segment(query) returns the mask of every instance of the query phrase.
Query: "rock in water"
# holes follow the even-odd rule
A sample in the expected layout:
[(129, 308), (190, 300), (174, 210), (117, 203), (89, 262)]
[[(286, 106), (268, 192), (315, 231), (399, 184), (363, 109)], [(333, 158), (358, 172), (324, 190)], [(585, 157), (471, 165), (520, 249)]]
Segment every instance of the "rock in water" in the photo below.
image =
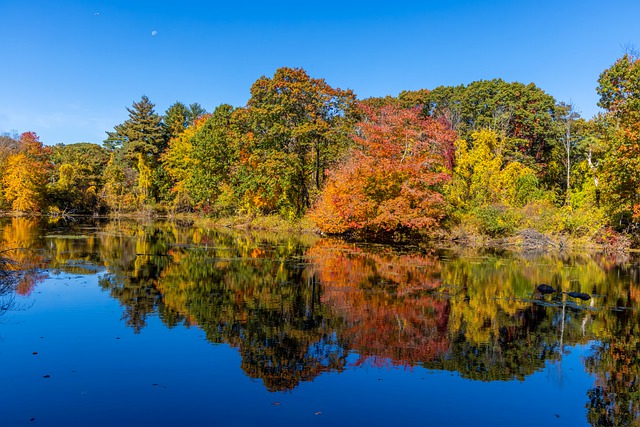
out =
[(580, 299), (585, 301), (590, 299), (591, 298), (589, 294), (578, 292), (566, 292), (565, 294), (571, 297)]
[(540, 284), (537, 288), (538, 292), (542, 293), (543, 294), (550, 294), (555, 292), (555, 290), (552, 286), (545, 284)]

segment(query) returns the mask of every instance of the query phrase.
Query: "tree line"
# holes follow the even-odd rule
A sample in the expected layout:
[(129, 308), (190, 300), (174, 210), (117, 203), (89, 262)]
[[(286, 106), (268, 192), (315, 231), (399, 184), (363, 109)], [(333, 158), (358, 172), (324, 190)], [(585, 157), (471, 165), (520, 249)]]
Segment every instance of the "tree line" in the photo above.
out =
[(197, 212), (217, 216), (274, 214), (290, 220), (308, 216), (326, 233), (360, 232), (367, 233), (427, 232), (444, 227), (455, 235), (480, 234), (503, 236), (527, 227), (546, 233), (567, 233), (581, 237), (595, 235), (598, 230), (635, 231), (640, 219), (640, 59), (627, 53), (599, 76), (597, 89), (604, 112), (586, 121), (573, 105), (560, 102), (535, 85), (491, 79), (463, 85), (401, 92), (398, 96), (358, 100), (354, 92), (332, 87), (323, 80), (310, 77), (303, 69), (281, 68), (271, 77), (261, 77), (252, 85), (246, 106), (236, 108), (224, 103), (208, 113), (201, 105), (176, 102), (160, 115), (146, 95), (127, 109), (129, 118), (109, 131), (103, 145), (85, 143), (44, 146), (33, 132), (0, 136), (0, 209), (31, 213), (109, 214)]

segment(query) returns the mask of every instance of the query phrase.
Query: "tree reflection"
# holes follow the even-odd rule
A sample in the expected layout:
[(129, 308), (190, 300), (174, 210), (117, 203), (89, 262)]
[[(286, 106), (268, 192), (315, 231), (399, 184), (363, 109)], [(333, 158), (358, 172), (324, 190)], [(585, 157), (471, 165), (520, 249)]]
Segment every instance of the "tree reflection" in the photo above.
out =
[(109, 291), (112, 297), (118, 300), (124, 306), (123, 319), (138, 334), (146, 325), (147, 317), (159, 313), (168, 326), (176, 326), (183, 318), (165, 307), (163, 295), (158, 288), (158, 280), (161, 273), (170, 265), (170, 245), (175, 244), (181, 230), (169, 223), (138, 223), (130, 221), (113, 221), (103, 228), (99, 236), (99, 249), (101, 261), (108, 267), (109, 274), (104, 276), (99, 283), (102, 288)]
[(595, 426), (628, 426), (640, 424), (640, 326), (638, 308), (638, 300), (640, 296), (640, 287), (637, 280), (639, 270), (634, 266), (626, 265), (613, 265), (610, 270), (611, 276), (629, 279), (626, 283), (622, 281), (618, 286), (600, 289), (608, 300), (615, 304), (613, 310), (602, 311), (593, 354), (584, 361), (588, 371), (596, 375), (596, 381), (593, 388), (588, 393), (588, 421)]
[(31, 218), (13, 218), (0, 224), (0, 287), (5, 296), (2, 305), (9, 309), (11, 304), (13, 292), (23, 295), (29, 295), (37, 284), (43, 280), (46, 276), (43, 269), (46, 263), (46, 259), (43, 249), (43, 244), (39, 230), (38, 220)]
[(308, 250), (307, 254), (312, 261), (312, 267), (323, 286), (322, 302), (339, 322), (336, 332), (339, 340), (346, 350), (359, 352), (359, 363), (369, 362), (378, 365), (389, 363), (410, 366), (442, 355), (449, 349), (449, 338), (447, 334), (447, 326), (449, 314), (449, 304), (446, 298), (433, 292), (441, 285), (440, 264), (433, 255), (413, 254), (405, 255), (396, 253), (388, 248), (375, 247), (366, 250), (340, 242), (324, 240)]
[(315, 277), (304, 262), (305, 243), (296, 238), (270, 243), (270, 236), (242, 236), (216, 232), (207, 234), (207, 246), (175, 248), (170, 252), (174, 261), (164, 272), (158, 284), (168, 305), (202, 328), (209, 340), (215, 343), (225, 342), (239, 348), (242, 359), (242, 368), (251, 378), (260, 378), (270, 391), (293, 389), (300, 381), (307, 381), (328, 370), (340, 370), (344, 365), (346, 355), (333, 338), (334, 325), (321, 305), (321, 289)]

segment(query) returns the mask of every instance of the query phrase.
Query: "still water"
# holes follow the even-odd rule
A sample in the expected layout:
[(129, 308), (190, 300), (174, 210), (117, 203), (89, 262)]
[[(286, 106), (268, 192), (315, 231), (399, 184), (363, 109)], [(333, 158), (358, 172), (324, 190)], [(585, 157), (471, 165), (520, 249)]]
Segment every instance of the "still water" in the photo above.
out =
[[(484, 253), (354, 244), (335, 239), (201, 229), (173, 223), (141, 223), (118, 221), (84, 224), (41, 221), (21, 218), (0, 221), (0, 251), (12, 263), (4, 269), (29, 268), (0, 280), (0, 424), (8, 426), (136, 426), (353, 425), (496, 426), (627, 426), (640, 424), (639, 270), (636, 258), (599, 255)], [(563, 292), (585, 292), (593, 298), (583, 301), (559, 292), (540, 296), (535, 287), (543, 282)]]

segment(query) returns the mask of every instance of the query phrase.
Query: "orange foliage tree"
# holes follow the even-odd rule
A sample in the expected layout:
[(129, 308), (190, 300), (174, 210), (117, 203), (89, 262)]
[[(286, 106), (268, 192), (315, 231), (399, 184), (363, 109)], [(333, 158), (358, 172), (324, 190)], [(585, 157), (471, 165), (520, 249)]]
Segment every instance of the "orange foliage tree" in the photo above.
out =
[(443, 185), (450, 179), (455, 133), (440, 121), (421, 115), (419, 108), (401, 109), (391, 105), (376, 108), (366, 105), (361, 105), (365, 119), (357, 125), (357, 131), (352, 137), (356, 147), (345, 163), (331, 174), (320, 198), (311, 213), (311, 217), (324, 232), (341, 233), (358, 230), (375, 233), (433, 228), (444, 215), (445, 202), (442, 192)]

